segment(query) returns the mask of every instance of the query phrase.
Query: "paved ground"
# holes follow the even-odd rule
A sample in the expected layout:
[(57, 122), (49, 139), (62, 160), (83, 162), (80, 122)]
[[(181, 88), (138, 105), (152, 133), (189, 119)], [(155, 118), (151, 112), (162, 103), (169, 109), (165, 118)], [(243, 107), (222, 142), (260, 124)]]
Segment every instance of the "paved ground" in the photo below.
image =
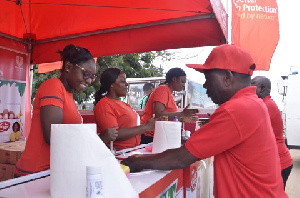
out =
[(293, 168), (287, 182), (286, 189), (286, 191), (289, 196), (289, 198), (300, 198), (300, 149), (291, 149), (290, 152), (292, 156), (293, 160)]

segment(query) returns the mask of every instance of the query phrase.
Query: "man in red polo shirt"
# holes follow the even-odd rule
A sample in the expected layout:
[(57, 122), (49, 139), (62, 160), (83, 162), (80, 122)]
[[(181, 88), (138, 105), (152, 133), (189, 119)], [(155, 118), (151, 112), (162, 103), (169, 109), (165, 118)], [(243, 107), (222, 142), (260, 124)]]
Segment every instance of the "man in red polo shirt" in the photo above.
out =
[(285, 143), (285, 139), (283, 135), (283, 122), (280, 111), (278, 107), (274, 101), (272, 99), (270, 95), (271, 89), (271, 81), (267, 78), (263, 76), (258, 76), (254, 78), (253, 78), (251, 82), (251, 84), (257, 87), (256, 92), (259, 98), (263, 99), (263, 100), (266, 105), (268, 109), (269, 114), (273, 130), (273, 131), (275, 135), (281, 167), (281, 175), (283, 179), (284, 189), (286, 185), (286, 182), (289, 176), (293, 166), (293, 163), (292, 158), (287, 147)]
[(214, 156), (214, 175), (215, 197), (287, 197), (283, 189), (282, 179), (280, 173), (280, 165), (276, 143), (269, 117), (268, 111), (262, 100), (257, 97), (256, 92), (256, 87), (250, 86), (251, 82), (251, 76), (255, 67), (254, 61), (249, 54), (240, 48), (233, 45), (222, 45), (213, 49), (206, 61), (203, 65), (187, 65), (205, 74), (206, 81), (203, 86), (207, 89), (207, 93), (214, 103), (220, 105), (218, 109), (211, 116), (209, 122), (193, 134), (183, 147), (175, 149), (171, 149), (159, 154), (147, 155), (140, 155), (129, 157), (122, 162), (129, 166), (131, 171), (140, 171), (144, 169), (157, 169), (162, 170), (177, 169), (181, 169), (186, 167), (198, 160)]

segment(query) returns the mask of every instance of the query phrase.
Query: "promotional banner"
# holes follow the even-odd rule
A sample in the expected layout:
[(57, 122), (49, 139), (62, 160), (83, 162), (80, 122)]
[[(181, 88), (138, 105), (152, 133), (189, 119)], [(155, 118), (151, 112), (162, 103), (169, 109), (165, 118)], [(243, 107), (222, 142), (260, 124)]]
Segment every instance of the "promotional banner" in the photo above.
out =
[(24, 114), (25, 110), (25, 96), (24, 96), (26, 84), (26, 65), (27, 57), (26, 55), (2, 49), (0, 49), (0, 143), (13, 141), (24, 140), (25, 118)]
[(269, 70), (272, 56), (278, 43), (279, 37), (279, 32), (278, 9), (276, 0), (232, 0), (232, 43), (243, 48), (251, 54), (256, 64), (256, 70)]

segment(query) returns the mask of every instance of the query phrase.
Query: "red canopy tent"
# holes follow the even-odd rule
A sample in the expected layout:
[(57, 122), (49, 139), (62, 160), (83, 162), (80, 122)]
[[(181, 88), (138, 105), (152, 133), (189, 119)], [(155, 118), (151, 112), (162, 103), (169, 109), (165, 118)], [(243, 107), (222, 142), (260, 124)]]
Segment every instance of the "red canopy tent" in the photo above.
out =
[[(213, 5), (214, 11), (209, 0), (163, 0), (159, 1), (141, 0), (59, 0), (50, 0), (46, 1), (32, 0), (0, 0), (0, 49), (12, 51), (24, 54), (28, 57), (27, 74), (29, 74), (29, 61), (34, 64), (52, 62), (59, 60), (59, 55), (56, 53), (58, 49), (63, 49), (65, 45), (70, 43), (88, 48), (95, 57), (111, 55), (188, 47), (213, 46), (227, 42), (223, 34), (224, 28), (224, 24), (220, 27), (216, 16), (220, 10), (220, 0), (215, 0)], [(30, 90), (28, 85), (26, 91), (27, 105), (26, 112), (30, 112)], [(29, 82), (29, 75), (27, 75), (27, 82)], [(26, 120), (30, 120), (30, 113), (29, 115)]]
[[(1, 10), (0, 15), (0, 36), (17, 42), (25, 45), (32, 54), (32, 58), (33, 63), (40, 63), (57, 61), (59, 57), (56, 51), (63, 48), (67, 44), (74, 43), (88, 48), (94, 56), (100, 56), (176, 48), (185, 47), (195, 47), (213, 45), (218, 45), (225, 42), (222, 32), (214, 14), (209, 0), (162, 0), (164, 1), (134, 0), (103, 0), (99, 1), (91, 0), (50, 0), (46, 1), (32, 0), (1, 0), (0, 3)], [(5, 45), (4, 40), (0, 42)]]

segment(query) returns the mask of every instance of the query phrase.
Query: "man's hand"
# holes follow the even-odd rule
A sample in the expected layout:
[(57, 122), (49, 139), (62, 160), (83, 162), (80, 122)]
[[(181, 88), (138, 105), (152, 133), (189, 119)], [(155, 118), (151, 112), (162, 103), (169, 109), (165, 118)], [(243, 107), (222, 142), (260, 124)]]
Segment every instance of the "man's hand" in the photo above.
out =
[(135, 172), (139, 172), (143, 170), (140, 166), (139, 168), (139, 159), (142, 158), (143, 155), (141, 154), (138, 154), (130, 156), (122, 161), (121, 160), (121, 164), (125, 164), (123, 165), (129, 166), (130, 170), (130, 172), (134, 173)]

